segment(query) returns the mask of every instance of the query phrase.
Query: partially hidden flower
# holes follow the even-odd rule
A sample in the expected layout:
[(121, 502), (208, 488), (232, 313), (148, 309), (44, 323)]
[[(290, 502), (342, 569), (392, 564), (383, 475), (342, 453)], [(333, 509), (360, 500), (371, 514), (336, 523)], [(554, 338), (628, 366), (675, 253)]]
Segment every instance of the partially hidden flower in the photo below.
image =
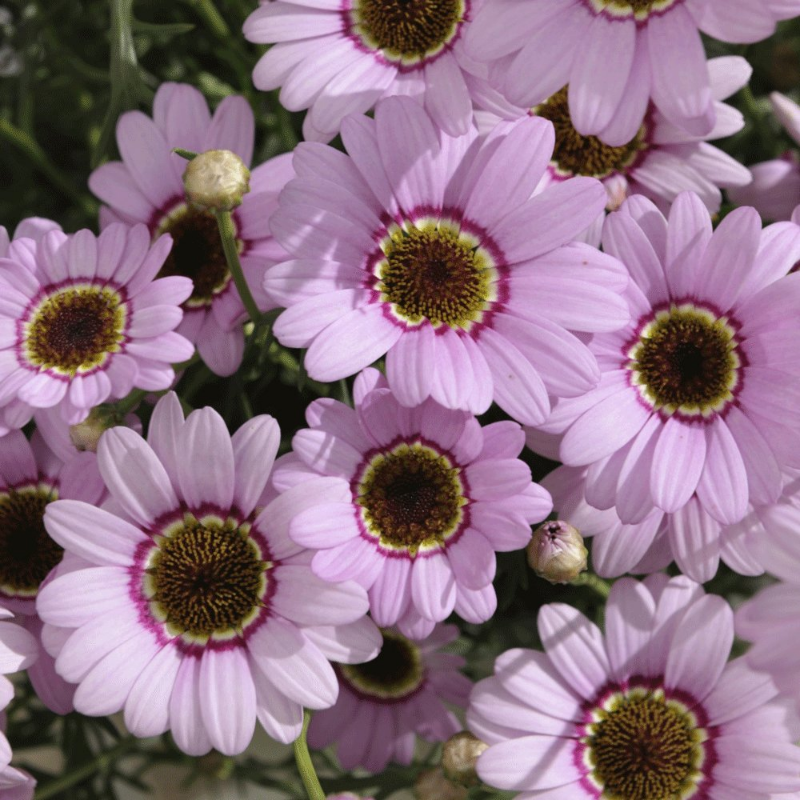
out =
[(123, 709), (127, 728), (137, 736), (154, 736), (170, 730), (180, 749), (197, 756), (214, 748), (227, 755), (240, 754), (251, 741), (257, 720), (272, 738), (289, 743), (301, 733), (304, 706), (318, 710), (334, 705), (339, 687), (329, 657), (343, 663), (364, 661), (375, 656), (381, 641), (374, 624), (364, 616), (369, 604), (364, 589), (352, 582), (334, 585), (313, 576), (306, 553), (288, 537), (288, 518), (310, 502), (303, 487), (283, 493), (262, 509), (256, 507), (267, 481), (281, 439), (276, 421), (265, 415), (251, 419), (231, 437), (219, 415), (210, 408), (194, 411), (185, 421), (177, 397), (170, 392), (155, 406), (146, 441), (127, 427), (112, 428), (101, 437), (97, 463), (110, 495), (109, 510), (74, 500), (59, 500), (46, 506), (45, 523), (50, 536), (64, 548), (72, 561), (39, 592), (36, 609), (47, 624), (59, 674), (78, 685), (73, 702), (81, 713), (103, 717)]
[(306, 140), (329, 141), (340, 131), (342, 121), (349, 113), (367, 113), (380, 98), (396, 95), (410, 95), (420, 102), (440, 127), (456, 137), (467, 132), (472, 120), (472, 102), (465, 78), (466, 71), (476, 67), (463, 55), (462, 37), (482, 0), (432, 0), (410, 3), (400, 0), (322, 0), (313, 6), (293, 0), (262, 3), (246, 20), (243, 31), (248, 41), (272, 45), (253, 70), (253, 82), (258, 89), (269, 91), (280, 88), (280, 104), (293, 111), (308, 109), (303, 128)]
[(506, 421), (482, 427), (470, 413), (445, 409), (431, 400), (413, 408), (402, 408), (376, 369), (363, 372), (355, 381), (355, 410), (335, 400), (319, 399), (307, 408), (309, 427), (293, 436), (293, 454), (282, 459), (275, 476), (276, 486), (304, 487), (310, 499), (305, 510), (293, 517), (289, 528), (291, 539), (315, 552), (310, 567), (325, 580), (353, 579), (368, 589), (372, 616), (380, 627), (397, 625), (403, 634), (422, 639), (454, 610), (473, 624), (485, 621), (494, 613), (497, 601), (492, 583), (496, 567), (495, 552), (523, 548), (531, 538), (530, 524), (546, 517), (552, 506), (549, 495), (532, 481), (529, 467), (518, 458), (525, 441), (519, 424)]
[[(63, 557), (63, 548), (47, 534), (44, 524), (44, 515), (49, 504), (62, 497), (97, 504), (103, 499), (105, 492), (93, 453), (76, 454), (65, 462), (52, 452), (38, 431), (29, 442), (18, 430), (4, 437), (0, 450), (0, 605), (17, 614), (19, 622), (40, 642), (42, 635), (42, 624), (36, 613), (36, 598), (41, 588)], [(42, 648), (37, 659), (27, 670), (34, 690), (45, 705), (57, 713), (64, 714), (72, 710), (73, 687), (56, 674), (52, 657)]]
[(179, 304), (192, 292), (190, 280), (177, 276), (155, 279), (173, 245), (169, 236), (160, 237), (152, 246), (146, 227), (112, 224), (97, 237), (87, 229), (68, 236), (57, 230), (47, 232), (38, 245), (28, 238), (12, 242), (5, 258), (0, 259), (0, 332), (0, 406), (16, 399), (36, 409), (58, 408), (63, 419), (71, 425), (83, 421), (95, 405), (126, 396), (133, 387), (157, 391), (168, 388), (174, 379), (173, 363), (187, 360), (195, 350), (188, 340), (174, 331), (183, 315)]
[(752, 643), (745, 656), (748, 663), (754, 668), (769, 673), (783, 696), (790, 699), (800, 711), (800, 657), (795, 646), (797, 623), (794, 611), (800, 598), (800, 549), (798, 545), (798, 533), (800, 522), (800, 482), (796, 472), (792, 477), (780, 502), (771, 507), (760, 510), (758, 516), (763, 530), (754, 529), (751, 538), (751, 545), (769, 573), (778, 578), (780, 582), (764, 588), (737, 609), (735, 622), (736, 632), (739, 637)]
[(308, 734), (310, 747), (323, 748), (336, 741), (338, 758), (345, 771), (361, 766), (373, 773), (381, 772), (389, 762), (411, 764), (418, 735), (427, 741), (444, 741), (461, 727), (452, 711), (445, 706), (445, 701), (464, 709), (472, 684), (459, 670), (465, 663), (464, 657), (440, 651), (458, 637), (458, 629), (451, 625), (438, 625), (426, 640), (417, 642), (410, 640), (394, 629), (382, 629), (383, 644), (379, 655), (371, 661), (357, 665), (336, 665), (341, 690), (336, 705), (313, 715)]
[(800, 321), (800, 276), (787, 274), (800, 256), (800, 227), (791, 222), (777, 223), (762, 231), (760, 218), (753, 208), (734, 209), (713, 232), (709, 212), (694, 193), (683, 193), (672, 205), (668, 220), (650, 201), (636, 195), (605, 220), (603, 247), (626, 264), (633, 279), (626, 293), (632, 309), (632, 324), (617, 332), (595, 335), (589, 345), (598, 358), (603, 375), (598, 387), (580, 398), (561, 400), (541, 430), (562, 436), (559, 449), (561, 460), (569, 466), (588, 466), (586, 493), (597, 508), (616, 508), (622, 522), (641, 522), (653, 509), (690, 515), (693, 498), (716, 521), (726, 526), (743, 520), (749, 505), (773, 504), (782, 492), (784, 468), (800, 465), (800, 368), (794, 352)]
[[(125, 112), (117, 122), (117, 141), (122, 159), (99, 166), (89, 177), (89, 187), (104, 203), (99, 221), (104, 229), (112, 221), (146, 224), (153, 240), (168, 232), (173, 238), (174, 246), (162, 268), (159, 276), (186, 276), (194, 282), (190, 297), (183, 299), (184, 316), (178, 331), (196, 345), (204, 361), (217, 375), (232, 375), (241, 363), (244, 346), (243, 324), (247, 315), (228, 268), (214, 212), (187, 202), (182, 178), (188, 162), (171, 151), (177, 147), (196, 152), (219, 149), (233, 151), (248, 168), (252, 160), (255, 123), (252, 111), (243, 97), (226, 97), (212, 116), (200, 91), (186, 84), (163, 83), (155, 94), (152, 120), (140, 111)], [(260, 288), (265, 268), (286, 255), (270, 236), (268, 222), (280, 190), (293, 173), (289, 153), (272, 159), (251, 170), (250, 191), (232, 213), (238, 251), (245, 278), (259, 308), (266, 311), (273, 306)]]
[(606, 606), (605, 633), (573, 607), (560, 603), (548, 604), (539, 611), (538, 626), (545, 653), (519, 648), (507, 651), (497, 659), (493, 676), (476, 684), (466, 718), (472, 731), (491, 746), (478, 758), (477, 773), (489, 786), (526, 793), (520, 797), (547, 796), (572, 800), (680, 798), (719, 800), (745, 794), (761, 800), (790, 799), (800, 788), (800, 748), (793, 744), (794, 715), (776, 701), (777, 688), (767, 675), (753, 671), (741, 657), (728, 662), (734, 635), (733, 611), (722, 597), (704, 594), (702, 587), (683, 576), (671, 579), (661, 573), (641, 583), (626, 577), (614, 584)]
[[(21, 428), (29, 422), (33, 414), (34, 410), (30, 405), (16, 398), (12, 398), (4, 403), (0, 403), (0, 438), (10, 431)], [(35, 250), (36, 245), (46, 233), (52, 230), (61, 231), (61, 225), (47, 218), (31, 217), (22, 220), (17, 226), (13, 235), (13, 240), (22, 239), (30, 239), (34, 241), (27, 243), (28, 249)], [(0, 225), (0, 258), (7, 258), (12, 240), (5, 227)]]
[(581, 396), (597, 383), (598, 368), (580, 334), (619, 329), (630, 316), (621, 292), (628, 281), (618, 261), (585, 245), (571, 242), (601, 214), (607, 194), (596, 179), (573, 178), (531, 197), (553, 154), (553, 125), (532, 117), (499, 126), (482, 142), (474, 131), (456, 140), (436, 128), (423, 109), (411, 99), (397, 97), (379, 102), (373, 119), (351, 115), (341, 131), (349, 156), (319, 144), (300, 144), (293, 162), (299, 177), (286, 186), (271, 222), (272, 231), (293, 258), (268, 270), (264, 286), (277, 303), (288, 307), (275, 322), (274, 333), (284, 346), (309, 348), (304, 361), (310, 377), (327, 382), (350, 376), (385, 354), (388, 383), (402, 405), (415, 406), (430, 397), (446, 407), (484, 413), (493, 399), (517, 421), (535, 424), (550, 413), (550, 397)]
[(737, 133), (745, 124), (740, 112), (722, 101), (743, 87), (753, 71), (745, 59), (736, 55), (709, 59), (708, 66), (716, 121), (713, 129), (704, 135), (693, 135), (676, 126), (651, 103), (639, 129), (629, 141), (612, 146), (593, 135), (581, 135), (573, 125), (565, 86), (532, 109), (515, 106), (502, 98), (483, 81), (471, 77), (477, 107), (485, 109), (475, 113), (481, 130), (490, 130), (501, 119), (513, 120), (528, 114), (538, 115), (553, 122), (556, 135), (553, 157), (543, 178), (541, 186), (583, 175), (600, 179), (608, 192), (607, 210), (615, 210), (630, 194), (643, 194), (651, 199), (665, 212), (681, 191), (695, 191), (712, 214), (719, 211), (722, 199), (721, 189), (746, 186), (752, 179), (749, 169), (709, 142)]
[(764, 567), (754, 544), (759, 539), (769, 542), (771, 538), (770, 526), (765, 526), (762, 511), (770, 506), (755, 507), (750, 503), (742, 520), (729, 525), (722, 524), (708, 513), (695, 496), (678, 512), (669, 514), (655, 507), (640, 521), (626, 523), (622, 521), (615, 506), (596, 508), (591, 501), (605, 506), (604, 485), (600, 482), (589, 481), (589, 469), (562, 466), (543, 478), (542, 484), (552, 495), (556, 511), (579, 528), (583, 536), (592, 538), (592, 568), (601, 577), (617, 577), (626, 573), (649, 574), (663, 569), (674, 561), (682, 573), (699, 583), (707, 582), (715, 576), (721, 560), (736, 573), (749, 576), (762, 575)]
[[(37, 642), (31, 634), (13, 620), (13, 613), (0, 605), (0, 713), (6, 708), (14, 696), (14, 686), (6, 675), (28, 668), (35, 662), (38, 654)], [(7, 796), (12, 800), (29, 800), (32, 795), (30, 776), (11, 766), (12, 750), (5, 733), (5, 714), (3, 714), (0, 726), (0, 787), (4, 800)]]
[[(750, 165), (753, 181), (748, 185), (737, 188), (729, 193), (732, 200), (739, 205), (754, 206), (764, 218), (777, 221), (790, 219), (794, 210), (800, 203), (800, 151), (794, 149), (786, 152), (782, 157)], [(800, 107), (787, 96), (775, 92), (770, 95), (773, 112), (789, 136), (800, 146)]]
[(780, 3), (769, 0), (737, 0), (735, 9), (728, 0), (685, 2), (678, 0), (571, 0), (533, 3), (503, 0), (487, 0), (465, 34), (465, 52), (472, 58), (489, 64), (489, 78), (509, 101), (524, 108), (536, 106), (564, 87), (569, 86), (569, 111), (574, 128), (584, 136), (596, 135), (609, 145), (621, 146), (631, 141), (641, 127), (651, 101), (671, 124), (698, 136), (707, 136), (714, 126), (715, 109), (701, 31), (734, 42), (752, 42), (771, 35), (777, 21), (800, 13), (798, 0)]

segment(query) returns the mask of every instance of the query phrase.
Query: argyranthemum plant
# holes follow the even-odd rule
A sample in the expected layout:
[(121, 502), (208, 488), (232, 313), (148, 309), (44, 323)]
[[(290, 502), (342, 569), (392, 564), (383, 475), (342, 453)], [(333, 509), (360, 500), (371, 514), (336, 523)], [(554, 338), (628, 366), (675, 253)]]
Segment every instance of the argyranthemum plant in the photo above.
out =
[(349, 376), (385, 355), (388, 384), (402, 405), (415, 406), (430, 397), (446, 407), (484, 413), (493, 399), (516, 420), (533, 424), (544, 421), (550, 409), (550, 397), (579, 397), (595, 386), (600, 376), (594, 359), (579, 333), (618, 330), (630, 316), (621, 291), (628, 281), (618, 261), (588, 246), (572, 243), (598, 216), (607, 202), (604, 188), (595, 179), (575, 178), (531, 197), (552, 156), (554, 136), (551, 124), (533, 117), (499, 127), (484, 142), (474, 132), (456, 139), (438, 130), (423, 109), (409, 98), (390, 98), (379, 103), (373, 120), (352, 115), (344, 122), (343, 137), (349, 156), (322, 145), (299, 146), (294, 164), (299, 177), (288, 184), (271, 219), (272, 232), (293, 258), (267, 271), (265, 287), (277, 303), (288, 306), (275, 323), (275, 336), (285, 346), (309, 348), (304, 362), (311, 378), (328, 382)]
[(495, 575), (495, 551), (522, 549), (531, 538), (530, 524), (543, 520), (553, 509), (549, 494), (531, 481), (530, 468), (518, 458), (524, 445), (524, 433), (516, 422), (502, 422), (482, 427), (470, 413), (446, 409), (431, 400), (412, 408), (403, 408), (387, 387), (384, 377), (374, 370), (367, 370), (356, 379), (356, 410), (334, 400), (318, 400), (306, 410), (310, 427), (293, 436), (293, 454), (276, 469), (275, 481), (279, 485), (307, 486), (310, 497), (321, 476), (340, 488), (340, 497), (319, 496), (290, 522), (291, 539), (315, 552), (310, 566), (318, 576), (328, 580), (354, 579), (369, 590), (371, 616), (381, 627), (397, 625), (404, 635), (423, 639), (454, 610), (471, 623), (485, 622), (495, 612), (497, 601), (492, 581)]
[[(117, 127), (117, 140), (122, 159), (99, 166), (89, 177), (89, 187), (106, 205), (101, 208), (101, 227), (115, 221), (146, 224), (154, 240), (166, 232), (172, 236), (173, 246), (158, 276), (184, 276), (192, 279), (193, 290), (183, 303), (184, 316), (178, 331), (196, 345), (202, 358), (217, 375), (228, 376), (240, 366), (244, 347), (242, 325), (247, 315), (229, 271), (214, 213), (187, 202), (182, 178), (187, 162), (171, 150), (176, 147), (196, 152), (214, 149), (231, 150), (249, 167), (253, 155), (254, 116), (244, 97), (226, 97), (211, 117), (204, 96), (192, 86), (165, 82), (159, 87), (154, 100), (152, 120), (138, 110), (121, 115)], [(249, 190), (232, 214), (236, 246), (244, 273), (259, 308), (265, 311), (272, 306), (260, 288), (265, 268), (286, 256), (270, 235), (268, 222), (279, 192), (293, 174), (290, 157), (284, 154), (252, 169)]]
[(616, 333), (595, 335), (589, 346), (597, 356), (603, 375), (598, 387), (580, 399), (561, 401), (543, 429), (564, 434), (558, 451), (566, 465), (588, 465), (587, 493), (599, 486), (592, 504), (605, 508), (615, 505), (623, 522), (640, 522), (655, 507), (670, 513), (680, 512), (695, 496), (706, 512), (723, 525), (742, 520), (749, 505), (776, 502), (782, 488), (781, 469), (798, 463), (800, 372), (793, 352), (800, 319), (795, 312), (800, 302), (800, 276), (786, 274), (800, 256), (800, 226), (781, 222), (762, 231), (758, 213), (752, 208), (736, 209), (712, 232), (710, 215), (697, 196), (686, 192), (673, 203), (668, 220), (646, 198), (634, 197), (605, 221), (603, 246), (627, 265), (633, 279), (626, 293), (632, 308), (632, 324)]
[(7, 257), (0, 261), (0, 406), (16, 399), (35, 409), (58, 408), (64, 421), (73, 424), (83, 421), (95, 405), (126, 396), (134, 387), (150, 390), (168, 389), (175, 376), (172, 364), (190, 358), (195, 350), (189, 341), (174, 331), (182, 319), (180, 304), (191, 292), (191, 281), (181, 276), (155, 279), (173, 245), (169, 236), (162, 236), (152, 245), (146, 228), (115, 223), (96, 236), (87, 229), (68, 236), (56, 230), (46, 233), (37, 246), (31, 247), (32, 240), (23, 239), (11, 244)]
[(659, 574), (641, 584), (627, 577), (614, 584), (606, 606), (605, 635), (577, 609), (561, 603), (548, 604), (539, 611), (539, 629), (545, 652), (513, 648), (497, 658), (494, 675), (475, 685), (467, 717), (471, 730), (491, 746), (478, 758), (478, 775), (491, 786), (524, 792), (520, 798), (648, 800), (702, 798), (717, 800), (746, 796), (763, 800), (794, 797), (800, 786), (800, 750), (792, 744), (794, 723), (791, 713), (773, 700), (778, 691), (768, 676), (752, 671), (741, 658), (728, 663), (733, 637), (733, 612), (721, 597), (704, 594), (702, 587), (683, 577), (671, 579)]
[(49, 534), (75, 560), (38, 593), (37, 610), (46, 624), (64, 629), (55, 667), (64, 678), (76, 684), (75, 708), (85, 714), (103, 716), (124, 709), (126, 726), (137, 736), (152, 736), (170, 730), (180, 749), (197, 756), (214, 748), (229, 755), (242, 752), (251, 740), (257, 720), (273, 738), (289, 743), (301, 733), (304, 707), (325, 709), (335, 702), (339, 688), (328, 657), (344, 662), (360, 662), (374, 657), (380, 646), (378, 630), (364, 615), (368, 607), (366, 592), (354, 582), (331, 584), (314, 576), (305, 553), (288, 536), (289, 514), (310, 501), (304, 486), (286, 492), (262, 509), (256, 509), (279, 444), (279, 428), (272, 417), (256, 416), (231, 437), (222, 419), (210, 408), (194, 411), (185, 421), (175, 394), (169, 394), (155, 407), (147, 442), (129, 428), (112, 428), (101, 437), (97, 462), (113, 502), (114, 513), (79, 501), (60, 500), (48, 505), (44, 519)]
[(411, 764), (418, 736), (429, 741), (443, 741), (461, 729), (460, 723), (444, 702), (465, 708), (472, 684), (459, 670), (466, 662), (462, 656), (439, 651), (458, 637), (458, 629), (451, 625), (438, 625), (425, 640), (414, 642), (393, 629), (382, 630), (383, 643), (378, 657), (364, 664), (335, 666), (340, 688), (337, 704), (314, 715), (309, 730), (309, 745), (320, 750), (335, 742), (337, 756), (343, 768), (349, 771), (360, 765), (372, 773), (378, 773), (391, 762)]

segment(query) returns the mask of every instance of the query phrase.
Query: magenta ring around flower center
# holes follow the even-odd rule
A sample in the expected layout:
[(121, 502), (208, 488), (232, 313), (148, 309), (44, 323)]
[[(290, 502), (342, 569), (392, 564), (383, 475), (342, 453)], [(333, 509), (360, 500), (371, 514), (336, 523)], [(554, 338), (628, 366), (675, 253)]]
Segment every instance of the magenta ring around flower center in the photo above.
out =
[(14, 351), (20, 367), (38, 374), (45, 374), (54, 379), (66, 382), (73, 380), (73, 376), (63, 374), (50, 368), (43, 368), (28, 361), (25, 352), (26, 341), (25, 330), (45, 302), (57, 293), (65, 289), (89, 289), (110, 290), (119, 297), (119, 306), (124, 309), (124, 320), (117, 352), (106, 352), (106, 356), (101, 363), (88, 370), (82, 370), (77, 374), (81, 377), (86, 377), (107, 369), (109, 360), (116, 354), (125, 353), (130, 338), (127, 334), (131, 324), (131, 315), (126, 289), (111, 280), (101, 281), (91, 278), (68, 278), (58, 282), (43, 286), (30, 301), (22, 315), (16, 323), (16, 332), (17, 340), (14, 346)]
[(142, 529), (149, 539), (139, 543), (135, 549), (133, 566), (129, 567), (128, 595), (136, 607), (140, 624), (152, 633), (159, 645), (173, 644), (185, 655), (199, 658), (206, 650), (223, 651), (244, 647), (249, 639), (271, 616), (269, 601), (277, 589), (276, 568), (281, 563), (272, 558), (266, 538), (234, 508), (226, 510), (207, 504), (200, 509), (189, 512), (198, 520), (210, 516), (237, 521), (238, 525), (251, 524), (248, 535), (259, 549), (263, 561), (268, 561), (273, 565), (267, 572), (265, 593), (261, 601), (262, 606), (256, 617), (247, 624), (240, 635), (220, 640), (212, 636), (204, 643), (186, 641), (181, 635), (172, 635), (167, 632), (165, 624), (154, 618), (150, 608), (151, 600), (144, 594), (143, 585), (147, 563), (158, 546), (155, 537), (162, 536), (165, 530), (183, 521), (188, 509), (182, 508), (171, 511), (156, 519), (148, 530)]
[(709, 725), (709, 717), (703, 705), (690, 693), (677, 688), (669, 689), (664, 686), (664, 676), (652, 678), (634, 675), (622, 684), (610, 683), (602, 686), (592, 700), (583, 702), (581, 720), (575, 731), (575, 747), (573, 751), (573, 762), (582, 777), (578, 783), (590, 797), (599, 800), (603, 795), (603, 787), (599, 787), (591, 778), (591, 773), (587, 771), (588, 756), (590, 747), (584, 740), (592, 736), (588, 728), (597, 722), (596, 715), (607, 706), (613, 699), (624, 696), (633, 690), (659, 691), (663, 693), (665, 701), (674, 701), (683, 706), (687, 714), (691, 715), (696, 722), (695, 729), (703, 731), (707, 738), (696, 745), (702, 749), (702, 774), (701, 779), (682, 800), (710, 800), (709, 789), (714, 785), (713, 770), (719, 759), (716, 751), (715, 740), (718, 734), (714, 728)]
[(383, 50), (374, 48), (367, 44), (364, 40), (355, 30), (357, 23), (353, 16), (354, 0), (343, 0), (338, 13), (341, 21), (341, 33), (350, 40), (358, 51), (370, 56), (376, 61), (383, 66), (396, 69), (400, 73), (408, 73), (418, 71), (437, 60), (452, 49), (461, 36), (465, 24), (471, 21), (471, 0), (462, 0), (464, 7), (463, 17), (455, 25), (455, 30), (451, 37), (433, 54), (407, 64), (400, 59), (389, 58)]
[[(630, 389), (635, 392), (638, 403), (649, 412), (656, 413), (664, 420), (674, 417), (689, 424), (710, 424), (718, 418), (725, 419), (731, 407), (738, 407), (740, 395), (745, 384), (746, 369), (750, 364), (744, 347), (746, 340), (740, 339), (738, 335), (742, 327), (736, 318), (724, 312), (712, 303), (691, 298), (683, 298), (663, 302), (653, 306), (649, 312), (641, 316), (637, 322), (632, 335), (626, 340), (621, 351), (622, 357), (619, 368), (625, 371), (626, 381)], [(708, 414), (688, 414), (679, 410), (670, 413), (661, 408), (656, 408), (643, 397), (640, 389), (633, 381), (634, 370), (629, 367), (630, 360), (629, 352), (640, 343), (643, 330), (655, 321), (658, 314), (663, 311), (678, 310), (683, 306), (690, 306), (694, 309), (708, 313), (718, 320), (725, 318), (726, 324), (732, 331), (737, 344), (736, 353), (740, 363), (737, 367), (737, 380), (735, 385), (730, 388), (731, 398), (725, 401), (725, 406)]]
[[(385, 318), (405, 331), (415, 332), (425, 325), (431, 327), (435, 335), (443, 335), (448, 330), (477, 339), (482, 328), (490, 327), (494, 313), (503, 311), (510, 295), (509, 275), (510, 271), (505, 255), (499, 246), (483, 227), (461, 216), (461, 210), (454, 207), (438, 208), (420, 204), (396, 220), (387, 216), (382, 220), (383, 226), (371, 235), (376, 247), (367, 257), (363, 267), (366, 276), (363, 288), (370, 292), (370, 302), (380, 304)], [(387, 257), (380, 245), (391, 235), (391, 228), (427, 221), (442, 222), (475, 239), (492, 260), (492, 267), (498, 277), (494, 285), (496, 296), (481, 314), (481, 318), (471, 324), (469, 330), (452, 328), (446, 322), (434, 327), (428, 320), (413, 324), (399, 318), (391, 309), (391, 304), (383, 300), (378, 285), (381, 280), (377, 274), (378, 265)]]
[[(387, 445), (366, 452), (362, 461), (350, 482), (356, 521), (361, 538), (372, 544), (381, 555), (387, 558), (403, 558), (411, 560), (430, 557), (440, 552), (449, 545), (455, 544), (471, 522), (470, 513), (471, 498), (469, 485), (463, 471), (452, 453), (425, 437), (419, 435), (412, 437), (399, 436)], [(464, 490), (462, 495), (467, 501), (461, 508), (461, 519), (455, 530), (445, 536), (444, 546), (425, 550), (419, 549), (414, 556), (410, 555), (407, 548), (389, 548), (380, 543), (380, 537), (370, 531), (364, 521), (361, 509), (357, 502), (359, 496), (359, 488), (374, 458), (389, 453), (402, 444), (412, 445), (418, 444), (428, 448), (447, 459), (453, 467), (461, 470), (458, 477)]]

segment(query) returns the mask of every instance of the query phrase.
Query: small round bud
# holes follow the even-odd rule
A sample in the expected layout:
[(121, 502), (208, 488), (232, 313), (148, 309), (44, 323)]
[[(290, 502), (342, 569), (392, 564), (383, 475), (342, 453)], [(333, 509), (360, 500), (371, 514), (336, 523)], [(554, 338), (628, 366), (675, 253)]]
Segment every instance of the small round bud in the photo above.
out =
[(478, 757), (487, 749), (488, 745), (467, 731), (462, 731), (453, 736), (444, 743), (441, 763), (444, 774), (449, 780), (467, 787), (477, 785), (480, 781), (476, 772), (476, 765)]
[(241, 205), (243, 195), (250, 191), (249, 182), (250, 172), (240, 157), (229, 150), (210, 150), (199, 154), (189, 162), (184, 173), (183, 180), (187, 201), (209, 209), (221, 211), (229, 211)]
[(588, 551), (584, 545), (584, 541), (578, 530), (564, 521), (558, 520), (544, 523), (535, 530), (527, 549), (528, 563), (537, 575), (552, 583), (570, 583), (582, 572), (587, 569), (587, 559)]
[(100, 407), (94, 407), (85, 421), (69, 427), (69, 437), (76, 450), (80, 452), (88, 451), (96, 453), (99, 440), (104, 432), (117, 424), (106, 408)]
[(455, 784), (446, 778), (440, 767), (420, 772), (414, 784), (414, 797), (418, 800), (466, 800), (469, 791), (464, 787)]

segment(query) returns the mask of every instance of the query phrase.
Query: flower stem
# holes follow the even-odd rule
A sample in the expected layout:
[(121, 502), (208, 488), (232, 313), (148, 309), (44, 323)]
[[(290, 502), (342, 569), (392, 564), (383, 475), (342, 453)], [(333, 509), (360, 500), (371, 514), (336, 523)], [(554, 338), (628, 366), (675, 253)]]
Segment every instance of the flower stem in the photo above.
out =
[(78, 767), (72, 771), (48, 783), (37, 790), (34, 796), (34, 800), (47, 800), (56, 796), (91, 777), (96, 773), (109, 767), (138, 741), (135, 736), (130, 736), (123, 739), (113, 748), (98, 755), (91, 761)]
[(326, 796), (321, 786), (311, 759), (306, 740), (308, 727), (310, 720), (310, 712), (305, 710), (301, 734), (294, 743), (294, 753), (298, 770), (309, 800), (325, 800)]
[(606, 581), (594, 574), (589, 572), (582, 572), (576, 579), (571, 582), (571, 586), (584, 586), (591, 589), (603, 599), (607, 599), (610, 593), (611, 585)]
[(261, 315), (246, 281), (240, 262), (236, 243), (235, 230), (230, 211), (220, 210), (215, 211), (227, 264), (243, 304), (252, 322), (257, 324)]

